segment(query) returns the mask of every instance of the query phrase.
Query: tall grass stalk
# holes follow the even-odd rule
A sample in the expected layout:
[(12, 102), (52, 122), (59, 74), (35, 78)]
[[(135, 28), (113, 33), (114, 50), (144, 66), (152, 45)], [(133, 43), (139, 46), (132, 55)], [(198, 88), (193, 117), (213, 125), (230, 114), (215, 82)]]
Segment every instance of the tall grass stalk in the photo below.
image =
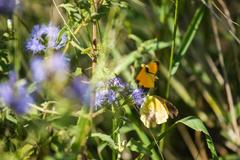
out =
[[(171, 72), (173, 64), (174, 59), (172, 58), (174, 58), (174, 54), (176, 46), (176, 40), (177, 26), (178, 16), (179, 4), (179, 0), (176, 0), (175, 3), (175, 8), (174, 23), (174, 27), (172, 41), (171, 51), (169, 63), (168, 76), (166, 92), (165, 97), (168, 98), (169, 96), (170, 85), (171, 77), (172, 77)], [(165, 131), (166, 127), (166, 123), (164, 123), (163, 125), (162, 123), (161, 129), (161, 133), (163, 133)], [(164, 140), (163, 138), (160, 142), (160, 148), (162, 152), (164, 145)]]

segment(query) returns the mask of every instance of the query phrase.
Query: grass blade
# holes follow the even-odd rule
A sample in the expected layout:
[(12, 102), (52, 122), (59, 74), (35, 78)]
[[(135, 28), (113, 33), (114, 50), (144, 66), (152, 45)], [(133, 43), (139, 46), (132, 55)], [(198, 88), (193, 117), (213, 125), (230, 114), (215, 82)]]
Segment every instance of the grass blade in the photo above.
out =
[(190, 25), (187, 30), (186, 35), (185, 35), (182, 43), (178, 51), (174, 60), (173, 66), (171, 71), (171, 75), (174, 75), (176, 72), (180, 64), (181, 60), (186, 53), (186, 52), (190, 45), (198, 29), (203, 17), (205, 13), (205, 7), (201, 6), (195, 13)]

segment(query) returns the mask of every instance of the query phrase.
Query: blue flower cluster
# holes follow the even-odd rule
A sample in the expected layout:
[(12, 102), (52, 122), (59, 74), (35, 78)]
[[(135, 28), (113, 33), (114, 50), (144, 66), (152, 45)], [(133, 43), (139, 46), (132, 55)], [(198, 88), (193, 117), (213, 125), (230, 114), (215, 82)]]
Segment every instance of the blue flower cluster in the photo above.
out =
[(32, 73), (33, 80), (36, 82), (41, 82), (45, 80), (51, 79), (53, 78), (61, 82), (65, 80), (67, 77), (67, 76), (69, 69), (68, 59), (62, 54), (60, 53), (56, 53), (48, 57), (45, 60), (39, 57), (37, 57), (33, 58), (30, 65)]
[(107, 105), (115, 103), (117, 99), (117, 95), (118, 93), (120, 94), (127, 90), (128, 86), (127, 84), (123, 82), (121, 78), (117, 77), (115, 77), (109, 80), (105, 83), (97, 85), (98, 86), (96, 90), (95, 102), (95, 106), (97, 107), (101, 106), (105, 104)]
[(9, 79), (8, 81), (0, 84), (0, 100), (4, 103), (12, 108), (16, 113), (21, 114), (25, 113), (29, 108), (32, 103), (33, 103), (33, 99), (27, 91), (26, 84), (24, 83), (17, 83), (17, 81), (15, 73), (11, 73), (10, 71)]
[[(44, 82), (45, 81), (49, 82), (49, 80), (54, 80), (54, 82), (58, 82), (61, 83), (67, 79), (67, 75), (69, 70), (68, 59), (61, 54), (60, 53), (56, 53), (50, 56), (49, 56), (45, 59), (38, 57), (33, 58), (30, 64), (32, 76), (34, 81), (40, 84)], [(4, 103), (9, 106), (18, 113), (21, 114), (27, 112), (30, 106), (30, 104), (34, 102), (33, 98), (28, 94), (26, 86), (27, 86), (26, 83), (18, 83), (16, 76), (17, 75), (11, 72), (10, 72), (9, 76), (9, 80), (0, 84), (0, 100)]]
[(54, 26), (51, 24), (47, 25), (36, 25), (34, 26), (29, 39), (27, 40), (26, 45), (26, 49), (34, 54), (45, 51), (48, 49), (52, 49), (57, 50), (61, 49), (66, 43), (67, 41), (67, 36), (66, 34), (62, 34), (59, 38), (60, 31), (58, 27)]
[[(118, 103), (117, 102), (119, 96), (120, 100), (122, 98), (129, 98), (133, 101), (136, 106), (140, 107), (143, 102), (145, 95), (144, 90), (138, 88), (133, 90), (131, 86), (130, 86), (126, 83), (124, 83), (122, 79), (118, 77), (114, 77), (106, 82), (99, 82), (96, 87), (95, 90), (96, 91), (94, 100), (95, 104), (94, 103), (95, 108), (98, 108), (105, 105), (109, 105), (113, 104), (117, 105)], [(94, 89), (91, 86), (87, 78), (85, 77), (80, 77), (73, 79), (70, 90), (71, 94), (83, 104), (87, 106), (90, 106), (91, 98)]]
[(132, 98), (136, 105), (136, 106), (140, 107), (142, 104), (144, 100), (145, 95), (146, 97), (144, 90), (140, 88), (136, 88), (138, 89), (134, 89), (132, 93)]

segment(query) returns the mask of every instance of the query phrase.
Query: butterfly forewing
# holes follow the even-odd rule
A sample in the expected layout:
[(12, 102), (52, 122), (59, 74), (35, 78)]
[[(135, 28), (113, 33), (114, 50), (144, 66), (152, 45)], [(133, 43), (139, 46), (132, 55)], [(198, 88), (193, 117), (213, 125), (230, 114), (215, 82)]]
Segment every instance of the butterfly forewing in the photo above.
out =
[(146, 65), (142, 65), (142, 67), (138, 74), (137, 73), (136, 80), (137, 82), (140, 87), (149, 88), (147, 89), (152, 88), (154, 88), (155, 78), (156, 80), (156, 74), (158, 70), (158, 63), (155, 61), (154, 61), (150, 62), (150, 63)]

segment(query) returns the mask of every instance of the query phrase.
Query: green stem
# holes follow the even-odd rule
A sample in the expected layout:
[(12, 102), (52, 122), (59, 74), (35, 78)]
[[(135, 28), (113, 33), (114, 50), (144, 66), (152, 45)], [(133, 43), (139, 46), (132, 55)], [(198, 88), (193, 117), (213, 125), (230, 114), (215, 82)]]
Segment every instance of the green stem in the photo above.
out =
[[(116, 111), (113, 105), (112, 106), (112, 111), (113, 115), (112, 122), (112, 138), (116, 144), (117, 140), (117, 136), (116, 132), (117, 126), (118, 125), (117, 122), (117, 118), (115, 117), (116, 115)], [(112, 160), (116, 160), (116, 158), (117, 154), (115, 149), (112, 149)]]
[[(173, 64), (173, 61), (176, 44), (176, 40), (177, 26), (178, 16), (179, 4), (179, 0), (176, 0), (175, 3), (175, 7), (174, 24), (173, 38), (172, 42), (171, 51), (169, 64), (168, 75), (167, 87), (165, 97), (168, 98), (169, 96), (170, 85), (171, 77), (172, 77), (171, 72)], [(166, 130), (167, 126), (167, 125), (165, 122), (163, 125), (162, 123), (161, 129), (161, 133), (162, 133)], [(163, 150), (164, 144), (164, 140), (163, 138), (160, 142), (160, 148), (162, 152)]]
[(169, 64), (168, 75), (167, 88), (165, 97), (168, 98), (169, 94), (170, 86), (170, 82), (172, 75), (171, 77), (171, 72), (172, 68), (174, 55), (176, 44), (176, 36), (177, 28), (178, 12), (179, 7), (178, 3), (179, 5), (179, 0), (176, 0), (175, 3), (175, 11), (174, 24), (174, 28), (173, 37), (171, 49), (170, 60)]

